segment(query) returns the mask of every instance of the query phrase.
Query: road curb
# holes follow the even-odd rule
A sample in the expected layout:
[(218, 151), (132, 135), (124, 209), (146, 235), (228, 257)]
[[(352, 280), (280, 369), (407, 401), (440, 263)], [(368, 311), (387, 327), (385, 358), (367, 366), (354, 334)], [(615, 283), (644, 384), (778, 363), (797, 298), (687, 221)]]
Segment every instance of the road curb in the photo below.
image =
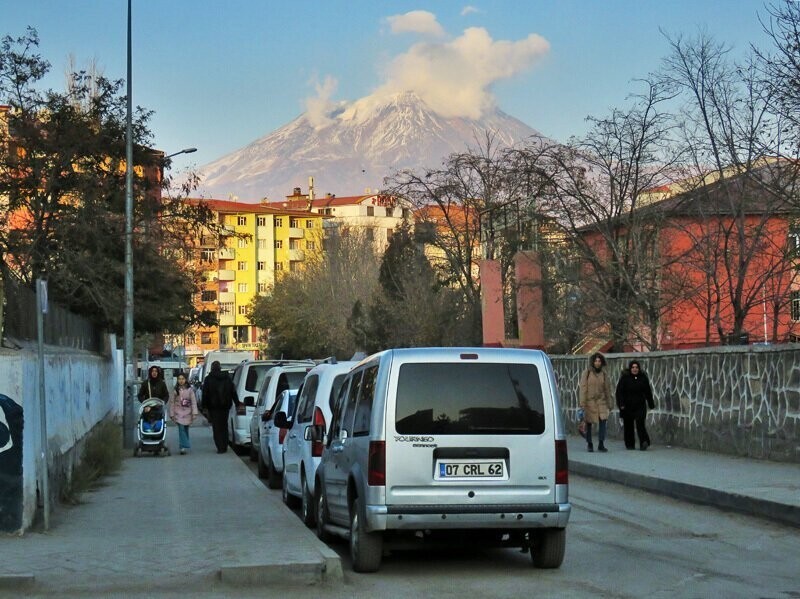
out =
[[(337, 580), (335, 573), (336, 568), (334, 564), (328, 565), (329, 560), (322, 554), (320, 560), (287, 562), (270, 564), (229, 564), (221, 566), (218, 572), (218, 580), (233, 586), (269, 586), (292, 587), (297, 586), (304, 587)], [(337, 568), (339, 573), (338, 580), (342, 580), (340, 563)]]
[(666, 479), (623, 471), (616, 469), (573, 461), (569, 465), (570, 471), (576, 474), (616, 483), (668, 496), (677, 499), (694, 503), (716, 507), (747, 515), (765, 518), (779, 523), (800, 527), (800, 509), (796, 506), (745, 496), (734, 493)]
[(24, 588), (26, 589), (32, 587), (35, 582), (35, 576), (31, 573), (22, 573), (18, 574), (0, 574), (0, 590), (12, 590)]

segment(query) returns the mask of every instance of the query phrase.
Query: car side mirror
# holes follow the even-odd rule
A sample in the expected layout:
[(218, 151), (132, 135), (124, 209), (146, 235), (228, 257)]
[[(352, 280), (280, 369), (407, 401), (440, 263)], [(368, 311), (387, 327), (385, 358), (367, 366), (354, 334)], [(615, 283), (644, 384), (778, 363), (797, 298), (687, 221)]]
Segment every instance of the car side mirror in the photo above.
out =
[(304, 440), (308, 441), (317, 442), (322, 441), (325, 437), (325, 431), (323, 425), (310, 425), (305, 428), (304, 435)]
[(255, 398), (252, 396), (249, 396), (245, 397), (243, 402), (246, 407), (254, 407), (255, 405)]
[(278, 428), (285, 429), (291, 428), (291, 423), (288, 418), (285, 412), (279, 411), (275, 416), (275, 424)]

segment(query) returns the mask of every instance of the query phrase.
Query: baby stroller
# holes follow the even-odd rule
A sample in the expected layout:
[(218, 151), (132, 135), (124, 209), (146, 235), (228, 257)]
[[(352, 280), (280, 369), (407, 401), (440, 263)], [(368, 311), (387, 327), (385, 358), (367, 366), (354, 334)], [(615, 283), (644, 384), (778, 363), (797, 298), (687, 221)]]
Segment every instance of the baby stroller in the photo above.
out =
[(150, 452), (157, 456), (164, 455), (170, 456), (170, 451), (165, 442), (166, 436), (165, 402), (158, 398), (149, 398), (141, 403), (137, 425), (137, 437), (138, 441), (133, 452), (134, 457), (140, 456), (142, 452)]

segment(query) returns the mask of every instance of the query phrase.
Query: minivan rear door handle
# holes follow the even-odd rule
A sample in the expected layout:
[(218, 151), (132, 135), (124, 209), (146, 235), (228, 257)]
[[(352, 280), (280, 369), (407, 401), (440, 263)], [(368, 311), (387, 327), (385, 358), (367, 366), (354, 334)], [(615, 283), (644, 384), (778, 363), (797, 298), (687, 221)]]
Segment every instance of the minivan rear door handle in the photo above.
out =
[(340, 444), (336, 444), (332, 446), (332, 449), (333, 453), (340, 453), (343, 451), (344, 447)]

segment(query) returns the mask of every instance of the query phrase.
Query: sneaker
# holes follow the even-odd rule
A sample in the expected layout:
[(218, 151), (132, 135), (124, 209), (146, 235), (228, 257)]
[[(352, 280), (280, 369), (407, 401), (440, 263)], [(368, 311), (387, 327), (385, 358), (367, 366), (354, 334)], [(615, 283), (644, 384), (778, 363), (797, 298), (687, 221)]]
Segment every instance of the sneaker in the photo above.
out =
[(650, 443), (646, 441), (642, 443), (640, 448), (642, 452), (643, 451), (646, 451), (650, 444), (648, 444)]
[(592, 446), (591, 444), (587, 446), (587, 451), (590, 452), (594, 452), (593, 444)]
[(604, 453), (608, 451), (606, 447), (605, 446), (601, 444), (600, 446), (599, 444), (598, 450), (599, 452), (603, 452)]
[(181, 448), (180, 450), (180, 454), (182, 455), (185, 455), (187, 451), (185, 448)]

